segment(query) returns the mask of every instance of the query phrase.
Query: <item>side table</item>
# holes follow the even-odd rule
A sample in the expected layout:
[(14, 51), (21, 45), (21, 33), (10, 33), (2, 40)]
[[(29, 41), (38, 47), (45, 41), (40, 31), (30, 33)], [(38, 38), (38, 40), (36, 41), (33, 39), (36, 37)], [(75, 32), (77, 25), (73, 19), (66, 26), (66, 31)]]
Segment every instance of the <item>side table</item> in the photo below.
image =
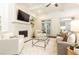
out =
[(70, 49), (70, 48), (71, 47), (67, 47), (67, 55), (77, 55), (76, 51), (75, 53), (74, 50)]

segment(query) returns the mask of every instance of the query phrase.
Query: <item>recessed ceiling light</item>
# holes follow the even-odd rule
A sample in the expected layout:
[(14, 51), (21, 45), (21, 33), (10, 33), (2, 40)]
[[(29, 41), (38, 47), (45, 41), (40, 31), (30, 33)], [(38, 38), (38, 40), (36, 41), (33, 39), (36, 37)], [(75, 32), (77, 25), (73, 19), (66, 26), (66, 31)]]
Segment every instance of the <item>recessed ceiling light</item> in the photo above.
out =
[(40, 13), (43, 11), (41, 10), (36, 11), (39, 13)]

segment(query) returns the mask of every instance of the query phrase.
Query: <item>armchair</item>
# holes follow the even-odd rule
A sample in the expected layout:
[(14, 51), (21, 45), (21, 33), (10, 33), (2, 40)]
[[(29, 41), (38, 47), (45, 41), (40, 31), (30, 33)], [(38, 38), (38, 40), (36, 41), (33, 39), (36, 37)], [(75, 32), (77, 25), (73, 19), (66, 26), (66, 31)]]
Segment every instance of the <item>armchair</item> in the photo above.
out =
[(62, 42), (62, 38), (57, 37), (56, 39), (57, 45), (57, 54), (60, 55), (67, 55), (67, 47), (72, 45), (71, 44), (71, 43), (63, 41)]

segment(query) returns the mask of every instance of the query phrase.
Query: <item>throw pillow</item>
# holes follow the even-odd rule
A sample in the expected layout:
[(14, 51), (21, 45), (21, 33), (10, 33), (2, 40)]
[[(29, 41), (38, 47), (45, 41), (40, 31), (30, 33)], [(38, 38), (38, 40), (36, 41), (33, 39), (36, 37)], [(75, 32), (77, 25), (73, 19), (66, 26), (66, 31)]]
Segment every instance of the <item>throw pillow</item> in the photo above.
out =
[(68, 37), (67, 42), (71, 43), (75, 43), (75, 34), (72, 34)]
[(67, 34), (68, 33), (63, 33), (62, 31), (61, 36), (62, 38), (63, 36), (63, 41), (66, 41), (67, 43), (67, 37), (68, 39)]

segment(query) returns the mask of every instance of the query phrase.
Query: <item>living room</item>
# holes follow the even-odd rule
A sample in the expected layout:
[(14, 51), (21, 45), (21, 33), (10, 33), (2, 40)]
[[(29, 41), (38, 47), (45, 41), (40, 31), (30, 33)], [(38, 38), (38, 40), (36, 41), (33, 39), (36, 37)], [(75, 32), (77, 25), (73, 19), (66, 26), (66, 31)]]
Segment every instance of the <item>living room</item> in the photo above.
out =
[[(78, 18), (79, 8), (79, 4), (73, 3), (52, 3), (54, 4), (50, 3), (2, 3), (4, 4), (0, 4), (0, 33), (1, 33), (0, 36), (0, 54), (3, 55), (17, 55), (15, 54), (22, 55), (66, 55), (70, 54), (70, 51), (72, 51), (71, 55), (72, 53), (73, 55), (77, 54), (78, 56), (79, 51), (75, 51), (75, 52), (72, 50), (74, 47), (73, 45), (76, 44), (75, 41), (78, 35), (76, 35), (76, 36), (71, 35), (71, 33), (74, 34), (71, 32), (78, 33), (78, 29), (79, 23), (78, 25), (79, 20), (78, 22), (79, 16)], [(62, 37), (67, 40), (65, 41), (67, 42), (58, 41), (63, 38)], [(69, 42), (66, 41), (68, 41), (67, 38), (72, 39), (74, 40), (69, 40)], [(71, 44), (65, 46), (65, 44), (66, 44), (69, 43)], [(71, 38), (71, 36), (73, 36), (73, 37), (75, 36), (76, 37), (75, 38)], [(71, 50), (68, 49), (69, 46), (71, 49)], [(70, 35), (68, 36), (66, 38), (66, 35)], [(78, 44), (78, 40), (77, 38), (77, 42)], [(75, 25), (76, 23), (77, 25), (77, 26)], [(6, 47), (7, 45), (7, 49)]]

